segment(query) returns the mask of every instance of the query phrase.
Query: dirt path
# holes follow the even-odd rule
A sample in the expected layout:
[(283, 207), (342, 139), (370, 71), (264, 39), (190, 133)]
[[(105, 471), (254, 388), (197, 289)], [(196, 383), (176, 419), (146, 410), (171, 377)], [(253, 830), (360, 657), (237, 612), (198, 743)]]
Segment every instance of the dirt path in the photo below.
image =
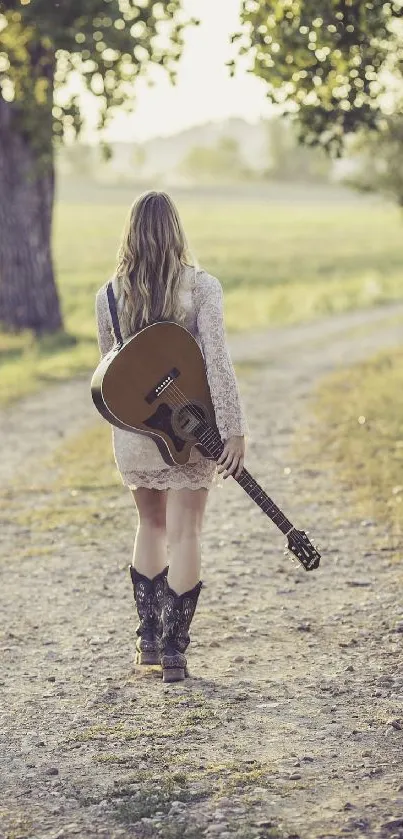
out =
[[(320, 570), (309, 574), (282, 555), (284, 538), (233, 480), (222, 482), (210, 492), (203, 537), (203, 588), (194, 622), (189, 658), (192, 677), (183, 684), (164, 685), (155, 670), (139, 673), (132, 666), (134, 615), (127, 570), (135, 522), (128, 492), (112, 489), (108, 502), (97, 515), (83, 497), (75, 522), (63, 530), (49, 525), (43, 512), (42, 530), (27, 524), (32, 508), (49, 511), (69, 501), (63, 493), (46, 486), (43, 459), (65, 435), (75, 434), (96, 420), (86, 381), (70, 383), (19, 404), (1, 417), (3, 452), (0, 474), (2, 484), (1, 647), (0, 684), (2, 692), (0, 818), (0, 837), (27, 839), (86, 837), (255, 838), (403, 837), (403, 709), (401, 571), (383, 525), (351, 519), (334, 479), (316, 464), (296, 462), (290, 445), (302, 421), (314, 436), (315, 422), (309, 423), (309, 396), (318, 378), (339, 365), (356, 361), (383, 347), (401, 343), (401, 325), (384, 319), (403, 310), (397, 306), (231, 339), (230, 346), (235, 362), (259, 358), (261, 363), (240, 382), (252, 430), (245, 465), (298, 528), (308, 529), (324, 554)], [(16, 476), (26, 482), (27, 492), (6, 483)], [(80, 524), (78, 514), (99, 519), (93, 526)]]

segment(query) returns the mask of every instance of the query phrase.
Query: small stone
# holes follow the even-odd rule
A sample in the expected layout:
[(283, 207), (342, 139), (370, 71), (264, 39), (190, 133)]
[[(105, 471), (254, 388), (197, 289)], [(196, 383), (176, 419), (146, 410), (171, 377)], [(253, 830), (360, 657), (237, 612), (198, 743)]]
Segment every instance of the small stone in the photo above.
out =
[(390, 821), (386, 822), (382, 825), (382, 828), (387, 828), (385, 829), (393, 830), (398, 828), (403, 827), (403, 818), (399, 817), (401, 818), (394, 819)]
[(235, 656), (233, 660), (234, 660), (235, 663), (243, 662), (244, 660), (244, 656), (240, 655), (236, 655), (238, 656)]
[(58, 768), (54, 767), (49, 767), (45, 772), (46, 775), (51, 776), (55, 776), (59, 775), (59, 772)]
[(214, 639), (210, 641), (209, 646), (211, 648), (216, 648), (220, 647), (220, 643), (215, 639)]
[(396, 730), (400, 730), (402, 729), (402, 725), (399, 719), (391, 719), (387, 721), (386, 725), (389, 726), (393, 727)]
[(294, 772), (289, 775), (289, 780), (298, 780), (302, 778), (301, 774), (297, 772)]
[(362, 755), (362, 757), (368, 757), (372, 756), (372, 751), (370, 750), (365, 750), (361, 753)]
[(344, 811), (352, 810), (354, 807), (354, 805), (352, 803), (348, 802), (346, 802), (343, 808)]
[(56, 681), (56, 677), (54, 676), (49, 676), (48, 678), (47, 676), (47, 681), (50, 682), (54, 682)]
[(306, 622), (302, 622), (297, 626), (297, 630), (300, 631), (305, 632), (309, 632), (311, 631), (311, 627), (310, 623)]

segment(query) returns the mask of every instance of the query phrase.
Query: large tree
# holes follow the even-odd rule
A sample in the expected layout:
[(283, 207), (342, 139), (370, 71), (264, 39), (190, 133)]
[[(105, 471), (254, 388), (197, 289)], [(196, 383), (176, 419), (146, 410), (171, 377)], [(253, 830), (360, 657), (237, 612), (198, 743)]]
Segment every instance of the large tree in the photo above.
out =
[[(403, 71), (403, 0), (321, 0), (243, 0), (241, 12), (241, 31), (233, 34), (232, 39), (238, 41), (240, 54), (252, 55), (252, 71), (267, 83), (267, 96), (284, 111), (296, 116), (301, 139), (308, 144), (320, 144), (330, 152), (341, 153), (345, 136), (361, 128), (376, 129), (382, 124), (384, 113), (394, 107), (392, 90), (396, 82), (401, 86)], [(231, 60), (232, 73), (236, 62)]]
[(83, 118), (79, 95), (68, 82), (72, 73), (83, 80), (83, 87), (96, 96), (100, 104), (99, 128), (103, 128), (116, 107), (132, 107), (136, 79), (146, 72), (150, 63), (162, 65), (174, 81), (176, 62), (182, 51), (184, 27), (197, 21), (185, 19), (181, 9), (181, 0), (75, 0), (0, 0), (0, 324), (11, 329), (31, 328), (37, 333), (57, 331), (62, 325), (61, 316), (52, 263), (50, 240), (54, 191), (54, 144), (79, 133)]

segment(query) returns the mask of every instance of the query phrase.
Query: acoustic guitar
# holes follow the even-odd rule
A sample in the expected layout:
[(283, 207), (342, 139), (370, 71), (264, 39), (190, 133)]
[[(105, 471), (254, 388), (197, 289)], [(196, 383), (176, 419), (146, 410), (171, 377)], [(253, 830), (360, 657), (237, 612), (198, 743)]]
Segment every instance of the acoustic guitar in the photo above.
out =
[[(123, 343), (120, 333), (116, 344), (99, 363), (92, 377), (91, 386), (92, 399), (100, 414), (110, 423), (129, 432), (144, 434), (154, 440), (165, 462), (171, 466), (187, 464), (193, 445), (207, 458), (217, 460), (225, 448), (217, 427), (207, 378), (203, 354), (194, 336), (184, 327), (172, 321), (159, 321), (143, 328)], [(304, 531), (297, 530), (247, 470), (243, 468), (238, 478), (233, 477), (251, 498), (288, 539), (285, 553), (292, 552), (307, 571), (319, 567), (320, 555)]]

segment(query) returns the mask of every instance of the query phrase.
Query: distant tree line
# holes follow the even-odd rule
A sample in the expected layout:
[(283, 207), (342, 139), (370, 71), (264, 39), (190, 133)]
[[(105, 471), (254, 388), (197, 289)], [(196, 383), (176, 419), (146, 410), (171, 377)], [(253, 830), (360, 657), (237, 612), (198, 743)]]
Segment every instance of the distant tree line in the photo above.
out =
[[(274, 117), (263, 122), (263, 128), (266, 136), (265, 151), (255, 165), (248, 163), (245, 149), (236, 137), (224, 134), (213, 143), (196, 145), (191, 146), (175, 169), (167, 174), (183, 177), (191, 183), (258, 181), (265, 180), (296, 181), (323, 181), (328, 179), (331, 163), (322, 148), (306, 148), (298, 142), (294, 125), (282, 117)], [(59, 158), (61, 171), (82, 178), (94, 179), (108, 172), (113, 178), (113, 147), (111, 158), (103, 161), (99, 148), (75, 142), (60, 149)], [(138, 181), (142, 180), (147, 159), (147, 144), (134, 144), (125, 164), (125, 170), (120, 171), (119, 176), (125, 175), (129, 180)]]

